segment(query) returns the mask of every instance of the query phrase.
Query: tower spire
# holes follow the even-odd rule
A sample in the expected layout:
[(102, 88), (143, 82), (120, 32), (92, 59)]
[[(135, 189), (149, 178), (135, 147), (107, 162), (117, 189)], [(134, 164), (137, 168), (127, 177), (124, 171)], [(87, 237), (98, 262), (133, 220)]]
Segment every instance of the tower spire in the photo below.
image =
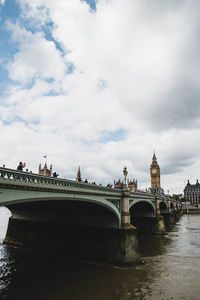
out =
[(153, 161), (157, 160), (155, 153), (155, 149), (153, 152), (153, 156), (152, 160), (155, 160)]
[(76, 178), (76, 182), (77, 181), (81, 182), (82, 181), (81, 176), (80, 166), (79, 166)]

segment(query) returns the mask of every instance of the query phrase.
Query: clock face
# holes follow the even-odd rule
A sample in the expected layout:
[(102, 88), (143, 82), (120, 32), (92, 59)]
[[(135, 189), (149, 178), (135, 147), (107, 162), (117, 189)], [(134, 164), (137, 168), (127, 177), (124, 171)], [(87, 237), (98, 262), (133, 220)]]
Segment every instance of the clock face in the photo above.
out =
[(153, 169), (152, 172), (152, 174), (156, 174), (156, 169)]

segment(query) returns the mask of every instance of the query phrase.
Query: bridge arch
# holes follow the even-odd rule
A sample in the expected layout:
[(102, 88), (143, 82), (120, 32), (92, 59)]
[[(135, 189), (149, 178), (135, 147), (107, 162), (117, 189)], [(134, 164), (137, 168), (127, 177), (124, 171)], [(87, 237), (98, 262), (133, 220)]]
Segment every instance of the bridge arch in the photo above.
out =
[(135, 200), (137, 201), (133, 201), (130, 206), (130, 214), (137, 217), (149, 217), (147, 216), (155, 217), (156, 215), (156, 210), (154, 205), (151, 201), (145, 200)]
[(174, 211), (175, 207), (174, 209), (174, 205), (171, 201), (170, 204), (171, 211)]
[(168, 208), (166, 202), (162, 201), (159, 203), (159, 206), (161, 215), (167, 214), (168, 212)]
[(23, 219), (31, 220), (39, 222), (49, 222), (69, 225), (82, 226), (107, 227), (116, 228), (120, 228), (121, 224), (121, 216), (119, 211), (117, 207), (112, 203), (106, 199), (102, 199), (102, 197), (100, 201), (94, 197), (89, 198), (76, 196), (67, 196), (61, 195), (57, 196), (49, 197), (27, 198), (15, 200), (10, 200), (6, 207), (12, 212), (13, 216)]
[(133, 202), (130, 208), (130, 212), (131, 224), (135, 226), (138, 230), (140, 232), (153, 232), (153, 228), (156, 218), (156, 210), (154, 205), (151, 201), (145, 200), (139, 200)]

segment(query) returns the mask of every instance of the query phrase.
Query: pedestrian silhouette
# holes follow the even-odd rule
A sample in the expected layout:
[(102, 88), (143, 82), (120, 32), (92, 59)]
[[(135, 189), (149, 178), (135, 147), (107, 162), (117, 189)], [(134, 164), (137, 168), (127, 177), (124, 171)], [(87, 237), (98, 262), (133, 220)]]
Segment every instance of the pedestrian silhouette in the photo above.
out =
[(53, 174), (53, 177), (58, 177), (59, 175), (59, 173), (58, 175), (55, 171)]
[(23, 171), (23, 169), (26, 165), (25, 161), (24, 163), (20, 162), (19, 163), (19, 164), (17, 168), (17, 170)]

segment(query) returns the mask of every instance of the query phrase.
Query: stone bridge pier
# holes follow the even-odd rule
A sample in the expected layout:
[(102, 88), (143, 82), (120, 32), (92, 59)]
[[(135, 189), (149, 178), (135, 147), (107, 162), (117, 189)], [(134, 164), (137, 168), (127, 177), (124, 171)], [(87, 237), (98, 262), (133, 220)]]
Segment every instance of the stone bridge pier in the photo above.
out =
[(121, 253), (123, 253), (124, 258), (122, 259), (126, 262), (140, 262), (140, 258), (138, 246), (138, 235), (136, 227), (132, 226), (130, 222), (130, 212), (129, 207), (130, 193), (127, 189), (125, 184), (125, 187), (122, 192), (122, 199), (121, 220), (121, 230), (120, 228), (121, 236), (121, 240), (120, 244), (122, 245)]
[(165, 225), (164, 218), (162, 215), (161, 217), (160, 206), (159, 200), (156, 196), (155, 198), (156, 214), (156, 219), (155, 230), (155, 234), (161, 235), (166, 234), (166, 230)]

